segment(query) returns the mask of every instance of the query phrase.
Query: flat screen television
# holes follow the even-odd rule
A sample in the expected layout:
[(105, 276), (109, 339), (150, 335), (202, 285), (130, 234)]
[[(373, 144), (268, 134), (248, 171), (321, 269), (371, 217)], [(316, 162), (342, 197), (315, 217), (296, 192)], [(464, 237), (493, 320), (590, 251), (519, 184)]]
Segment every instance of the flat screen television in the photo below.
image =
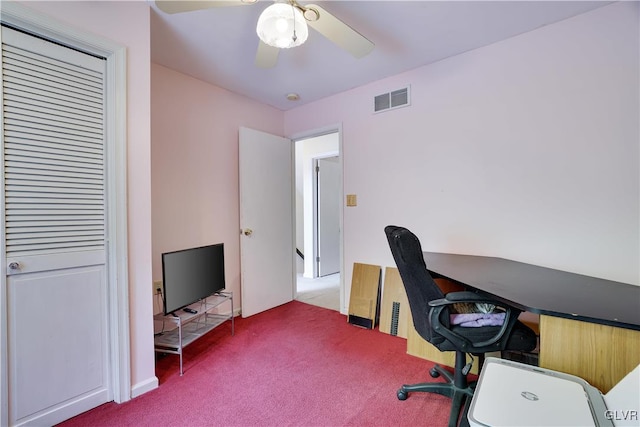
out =
[(164, 293), (163, 304), (164, 315), (172, 313), (225, 288), (224, 251), (223, 243), (164, 253), (162, 255), (162, 268)]

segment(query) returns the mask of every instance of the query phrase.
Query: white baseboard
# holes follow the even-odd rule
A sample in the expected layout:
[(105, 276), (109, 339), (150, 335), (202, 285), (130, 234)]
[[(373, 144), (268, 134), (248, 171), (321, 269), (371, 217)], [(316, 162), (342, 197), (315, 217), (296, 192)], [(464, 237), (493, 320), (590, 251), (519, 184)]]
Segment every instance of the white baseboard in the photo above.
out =
[(157, 377), (154, 376), (144, 381), (136, 384), (132, 387), (131, 394), (131, 398), (135, 398), (139, 396), (155, 389), (159, 387), (159, 381)]

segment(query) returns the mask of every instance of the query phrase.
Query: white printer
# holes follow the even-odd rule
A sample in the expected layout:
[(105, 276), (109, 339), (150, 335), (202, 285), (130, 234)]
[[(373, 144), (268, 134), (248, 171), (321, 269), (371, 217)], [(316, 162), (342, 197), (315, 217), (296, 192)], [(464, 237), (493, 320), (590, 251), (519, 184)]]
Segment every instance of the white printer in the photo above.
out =
[(605, 395), (582, 379), (572, 375), (507, 360), (490, 357), (486, 359), (480, 375), (468, 414), (469, 425), (476, 427), (557, 426), (640, 426), (640, 365), (619, 382), (616, 386)]

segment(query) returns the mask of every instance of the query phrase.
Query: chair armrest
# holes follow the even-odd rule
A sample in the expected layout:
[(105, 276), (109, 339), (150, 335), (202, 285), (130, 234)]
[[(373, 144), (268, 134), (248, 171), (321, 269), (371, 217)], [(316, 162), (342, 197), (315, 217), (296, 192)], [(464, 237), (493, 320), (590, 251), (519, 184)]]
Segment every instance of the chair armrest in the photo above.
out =
[[(487, 296), (468, 291), (447, 293), (444, 298), (429, 302), (430, 309), (429, 314), (430, 323), (434, 331), (462, 350), (469, 353), (501, 350), (503, 346), (501, 340), (509, 336), (516, 322), (521, 310), (515, 308), (494, 300)], [(479, 342), (474, 342), (452, 330), (449, 325), (448, 312), (447, 307), (453, 304), (462, 302), (473, 303), (490, 303), (502, 308), (505, 313), (505, 319), (502, 325), (495, 335), (486, 340)], [(441, 321), (441, 316), (443, 313), (447, 315), (446, 324)]]

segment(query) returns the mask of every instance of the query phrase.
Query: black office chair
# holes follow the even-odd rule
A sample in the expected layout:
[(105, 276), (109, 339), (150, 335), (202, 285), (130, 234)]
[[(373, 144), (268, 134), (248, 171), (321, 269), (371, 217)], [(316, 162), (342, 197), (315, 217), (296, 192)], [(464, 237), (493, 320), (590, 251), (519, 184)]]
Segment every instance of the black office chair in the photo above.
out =
[[(468, 291), (443, 293), (427, 270), (420, 242), (416, 236), (405, 228), (394, 226), (386, 226), (385, 232), (394, 258), (406, 291), (414, 326), (418, 334), (441, 351), (456, 351), (454, 374), (437, 365), (429, 372), (434, 379), (440, 376), (446, 378), (446, 383), (436, 382), (402, 386), (397, 393), (398, 399), (405, 400), (410, 392), (432, 392), (453, 398), (449, 421), (449, 427), (456, 426), (461, 414), (464, 421), (477, 383), (468, 381), (467, 376), (471, 368), (471, 363), (466, 364), (467, 354), (478, 357), (480, 369), (484, 360), (484, 353), (507, 350), (530, 351), (534, 349), (537, 343), (536, 335), (532, 330), (517, 320), (520, 310), (478, 293)], [(451, 325), (450, 314), (454, 313), (453, 305), (461, 303), (488, 303), (494, 305), (496, 311), (506, 313), (502, 326), (463, 327)]]

